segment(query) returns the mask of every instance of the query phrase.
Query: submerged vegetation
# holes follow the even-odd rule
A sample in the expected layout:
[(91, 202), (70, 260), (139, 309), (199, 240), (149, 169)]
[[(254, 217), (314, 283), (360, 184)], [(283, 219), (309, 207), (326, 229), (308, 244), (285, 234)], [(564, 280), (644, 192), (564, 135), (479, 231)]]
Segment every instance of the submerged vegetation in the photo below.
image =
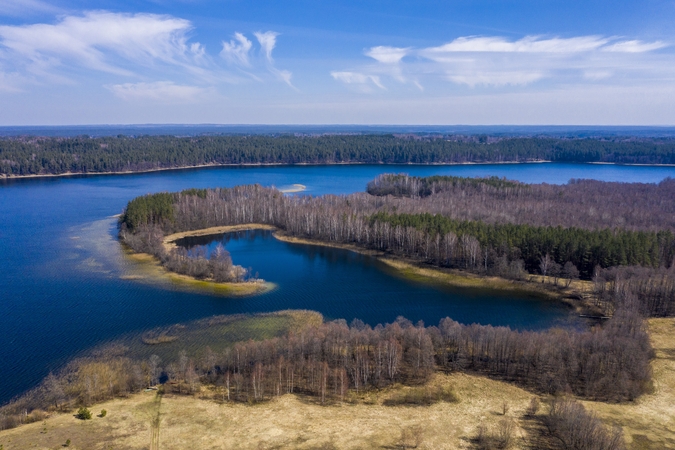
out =
[(423, 136), (415, 135), (331, 135), (309, 136), (224, 135), (220, 136), (178, 137), (171, 136), (107, 137), (92, 138), (84, 136), (68, 138), (48, 137), (17, 137), (0, 139), (0, 174), (11, 176), (39, 175), (73, 173), (101, 173), (138, 171), (220, 164), (265, 164), (398, 163), (436, 164), (440, 163), (553, 161), (566, 162), (598, 162), (660, 164), (675, 164), (675, 140), (656, 138), (634, 139), (612, 139), (524, 137), (507, 138), (503, 137), (442, 135)]

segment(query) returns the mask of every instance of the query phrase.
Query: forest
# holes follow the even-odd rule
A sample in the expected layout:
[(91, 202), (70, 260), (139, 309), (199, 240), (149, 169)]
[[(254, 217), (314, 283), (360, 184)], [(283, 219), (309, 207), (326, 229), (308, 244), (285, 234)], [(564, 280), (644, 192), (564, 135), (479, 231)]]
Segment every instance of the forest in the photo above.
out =
[(205, 165), (242, 164), (331, 164), (335, 163), (434, 164), (444, 163), (553, 161), (560, 162), (605, 162), (629, 164), (675, 164), (675, 139), (659, 138), (620, 138), (606, 139), (579, 138), (462, 136), (448, 135), (328, 135), (313, 136), (277, 135), (230, 135), (190, 137), (160, 136), (75, 137), (69, 138), (45, 137), (18, 137), (0, 138), (0, 175), (15, 176), (79, 173), (83, 174), (140, 171)]
[[(617, 227), (609, 228), (565, 227), (560, 224), (541, 226), (518, 223), (521, 218), (512, 213), (512, 223), (454, 218), (459, 214), (465, 215), (468, 211), (454, 207), (448, 197), (461, 198), (475, 205), (469, 212), (481, 216), (481, 199), (489, 197), (485, 209), (499, 196), (509, 197), (514, 189), (537, 191), (539, 185), (514, 188), (510, 182), (495, 186), (494, 179), (483, 186), (475, 180), (466, 181), (460, 191), (441, 191), (422, 198), (371, 195), (366, 193), (341, 196), (286, 196), (274, 189), (253, 185), (232, 188), (150, 195), (131, 200), (121, 219), (120, 238), (136, 251), (153, 254), (171, 269), (183, 273), (194, 273), (194, 267), (206, 267), (210, 263), (202, 253), (191, 259), (184, 249), (167, 252), (162, 244), (163, 236), (171, 233), (219, 226), (258, 223), (273, 225), (289, 235), (329, 242), (355, 245), (418, 261), (432, 266), (459, 269), (480, 274), (522, 280), (530, 272), (570, 280), (580, 277), (587, 280), (604, 278), (618, 280), (616, 289), (605, 291), (597, 302), (610, 315), (620, 295), (637, 294), (642, 314), (665, 316), (675, 314), (675, 237), (671, 228), (650, 231), (673, 219), (666, 213), (674, 197), (664, 197), (675, 185), (671, 179), (650, 187), (654, 191), (666, 187), (649, 200), (635, 202), (648, 209), (650, 204), (663, 204), (660, 215), (637, 214), (632, 220), (634, 230)], [(643, 187), (616, 183), (593, 183), (579, 203), (588, 202), (598, 206), (600, 215), (614, 207), (603, 194), (613, 187), (617, 198), (640, 197)], [(549, 195), (546, 208), (579, 210), (568, 195)], [(525, 213), (537, 216), (543, 212), (528, 208)], [(576, 189), (581, 183), (572, 183), (560, 189)], [(567, 220), (570, 214), (560, 214)]]

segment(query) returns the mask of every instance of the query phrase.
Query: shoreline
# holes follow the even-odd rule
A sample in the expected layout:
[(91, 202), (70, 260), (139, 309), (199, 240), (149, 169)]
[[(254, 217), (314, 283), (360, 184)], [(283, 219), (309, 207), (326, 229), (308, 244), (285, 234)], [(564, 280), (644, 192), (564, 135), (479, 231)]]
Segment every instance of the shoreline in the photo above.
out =
[(449, 269), (426, 265), (411, 259), (396, 257), (381, 251), (362, 248), (352, 244), (343, 244), (326, 242), (286, 235), (281, 229), (272, 233), (275, 238), (284, 242), (320, 246), (343, 249), (374, 257), (396, 271), (402, 276), (408, 278), (421, 278), (460, 288), (473, 288), (520, 292), (548, 297), (550, 299), (560, 301), (573, 308), (578, 313), (596, 313), (593, 307), (582, 300), (576, 300), (576, 298), (583, 299), (593, 287), (590, 281), (576, 280), (567, 288), (558, 287), (556, 290), (550, 282), (552, 278), (528, 274), (527, 280), (519, 281), (496, 277), (483, 277), (475, 274), (454, 269)]
[(178, 240), (188, 237), (194, 237), (223, 234), (231, 232), (253, 230), (267, 230), (274, 231), (279, 229), (271, 225), (255, 223), (247, 224), (221, 226), (175, 233), (168, 235), (163, 238), (163, 246), (169, 252), (178, 246), (174, 243)]
[[(582, 280), (574, 280), (569, 287), (553, 286), (551, 277), (530, 274), (523, 280), (513, 280), (492, 276), (483, 276), (459, 270), (430, 266), (412, 259), (399, 257), (381, 251), (360, 247), (353, 244), (343, 244), (290, 236), (284, 231), (272, 225), (255, 223), (214, 227), (175, 233), (165, 236), (162, 243), (166, 250), (170, 251), (177, 247), (175, 242), (186, 237), (207, 236), (247, 230), (269, 230), (277, 240), (293, 244), (313, 245), (347, 250), (375, 258), (392, 269), (400, 276), (410, 279), (421, 279), (460, 288), (518, 292), (545, 297), (562, 303), (573, 309), (575, 313), (596, 316), (603, 315), (587, 301), (592, 291), (592, 282)], [(171, 272), (165, 268), (151, 255), (130, 252), (129, 256), (138, 260), (149, 259), (173, 281), (180, 281), (192, 283), (209, 283), (213, 285), (221, 285), (232, 290), (246, 283), (217, 283)], [(250, 283), (254, 286), (262, 284), (268, 286), (261, 290), (251, 289), (251, 293), (266, 292), (273, 288), (272, 283)], [(560, 277), (559, 282), (565, 282)]]
[[(243, 168), (252, 167), (302, 166), (326, 166), (359, 165), (404, 166), (452, 166), (475, 165), (503, 165), (556, 163), (555, 161), (545, 160), (533, 160), (531, 161), (500, 161), (441, 163), (436, 162), (424, 163), (395, 163), (373, 162), (335, 162), (313, 163), (246, 163), (234, 164), (226, 163), (222, 164), (218, 163), (175, 167), (169, 167), (141, 170), (105, 172), (66, 172), (58, 174), (36, 174), (24, 175), (0, 174), (0, 180), (11, 180), (71, 177), (109, 175), (128, 175), (152, 173), (156, 172), (211, 168), (234, 167), (239, 167)], [(600, 162), (558, 162), (562, 164), (582, 164), (605, 165), (655, 167), (675, 167), (675, 164), (652, 164), (630, 163)]]
[(144, 274), (134, 274), (124, 275), (119, 278), (126, 280), (130, 280), (141, 281), (146, 280), (167, 282), (171, 285), (212, 294), (224, 296), (235, 296), (239, 297), (260, 294), (268, 292), (276, 288), (276, 284), (262, 280), (241, 282), (230, 282), (220, 283), (209, 280), (203, 280), (169, 271), (152, 255), (145, 253), (137, 253), (130, 250), (123, 250), (124, 256), (143, 269)]

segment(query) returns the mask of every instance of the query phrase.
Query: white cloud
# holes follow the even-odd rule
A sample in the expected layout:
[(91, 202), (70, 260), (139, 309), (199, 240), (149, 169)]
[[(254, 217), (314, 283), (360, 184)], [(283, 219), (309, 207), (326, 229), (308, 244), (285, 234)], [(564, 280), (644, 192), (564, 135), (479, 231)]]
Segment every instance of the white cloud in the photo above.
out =
[[(390, 78), (404, 84), (411, 82), (419, 87), (421, 79), (445, 79), (453, 83), (471, 87), (482, 86), (524, 86), (545, 80), (550, 83), (580, 83), (610, 79), (615, 76), (624, 80), (640, 76), (647, 77), (663, 76), (673, 78), (672, 58), (665, 54), (650, 55), (655, 51), (669, 46), (661, 41), (649, 42), (594, 35), (565, 38), (555, 37), (527, 36), (514, 41), (500, 36), (470, 36), (460, 37), (442, 45), (416, 49), (409, 47), (376, 46), (365, 51), (365, 55), (374, 59), (376, 64), (362, 67), (356, 71), (364, 81), (369, 76), (377, 76), (382, 79)], [(407, 56), (415, 56), (410, 60), (403, 60)], [(621, 76), (630, 73), (630, 77)], [(338, 79), (346, 83), (345, 79)]]
[(98, 11), (88, 12), (81, 16), (66, 16), (55, 24), (36, 24), (21, 26), (0, 26), (0, 46), (8, 50), (17, 61), (23, 60), (29, 65), (48, 64), (54, 66), (73, 63), (91, 69), (122, 75), (129, 75), (134, 72), (126, 68), (129, 64), (146, 66), (158, 63), (177, 65), (189, 65), (195, 63), (189, 60), (201, 53), (201, 45), (187, 47), (187, 32), (192, 28), (189, 21), (172, 17), (150, 14), (122, 14)]
[(379, 76), (347, 71), (334, 71), (330, 73), (334, 79), (342, 82), (346, 84), (358, 85), (364, 92), (370, 92), (371, 83), (381, 89), (386, 89), (380, 80)]
[(203, 97), (207, 90), (201, 87), (185, 85), (177, 85), (170, 81), (160, 81), (149, 83), (144, 82), (134, 83), (128, 83), (112, 85), (106, 87), (118, 97), (124, 100), (131, 101), (136, 101), (140, 100), (164, 103), (185, 102), (192, 102)]
[(542, 39), (536, 36), (528, 36), (516, 41), (508, 41), (502, 37), (475, 37), (461, 37), (441, 46), (427, 48), (420, 51), (422, 55), (430, 59), (438, 58), (442, 54), (462, 52), (487, 52), (510, 53), (572, 53), (596, 50), (609, 42), (607, 38), (596, 36), (586, 36), (570, 38), (556, 38)]
[(619, 42), (603, 47), (603, 51), (613, 52), (634, 53), (639, 53), (648, 52), (669, 46), (665, 43), (660, 41), (650, 42), (645, 42), (637, 40), (631, 40), (629, 41), (625, 41)]
[(447, 77), (452, 81), (458, 84), (464, 84), (473, 87), (480, 85), (505, 86), (510, 85), (514, 86), (530, 84), (543, 78), (544, 74), (536, 72), (477, 72), (473, 73), (451, 74)]
[(255, 32), (254, 34), (260, 44), (263, 51), (268, 62), (273, 63), (272, 52), (276, 45), (276, 39), (279, 33), (272, 31), (263, 32)]
[(298, 89), (291, 83), (292, 74), (290, 71), (277, 69), (274, 64), (274, 60), (272, 56), (272, 52), (276, 46), (276, 39), (280, 34), (271, 30), (266, 32), (255, 32), (254, 34), (260, 45), (263, 53), (264, 53), (267, 64), (267, 70), (278, 79), (282, 81), (295, 90)]
[(403, 48), (384, 46), (377, 46), (371, 48), (365, 52), (365, 55), (370, 57), (381, 63), (388, 64), (396, 64), (400, 62), (409, 52), (411, 48)]
[(245, 66), (250, 66), (249, 59), (249, 52), (252, 47), (252, 42), (241, 33), (237, 32), (234, 35), (235, 40), (231, 40), (230, 42), (223, 42), (222, 44), (223, 48), (220, 55), (231, 63), (237, 64)]

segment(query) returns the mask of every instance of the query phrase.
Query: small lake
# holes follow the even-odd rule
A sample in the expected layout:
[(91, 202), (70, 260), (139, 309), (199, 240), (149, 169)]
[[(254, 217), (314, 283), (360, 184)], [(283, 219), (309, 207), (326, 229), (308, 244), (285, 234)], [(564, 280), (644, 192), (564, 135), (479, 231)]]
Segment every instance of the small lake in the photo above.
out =
[(116, 237), (116, 214), (120, 213), (130, 198), (152, 192), (255, 183), (281, 188), (299, 183), (308, 187), (301, 195), (364, 191), (367, 182), (382, 172), (406, 172), (413, 175), (501, 176), (526, 182), (563, 183), (574, 177), (614, 181), (656, 182), (675, 175), (674, 167), (547, 164), (498, 164), (447, 166), (394, 166), (372, 165), (246, 167), (155, 172), (146, 174), (90, 176), (0, 181), (0, 331), (0, 359), (5, 370), (0, 380), (0, 404), (36, 384), (51, 370), (56, 370), (72, 357), (90, 348), (128, 334), (215, 315), (297, 308), (315, 309), (329, 318), (359, 318), (373, 325), (394, 320), (399, 315), (433, 325), (446, 315), (465, 323), (476, 322), (532, 329), (570, 323), (566, 308), (539, 299), (481, 291), (455, 289), (403, 279), (372, 258), (337, 249), (282, 243), (266, 232), (251, 232), (223, 237), (235, 263), (251, 268), (265, 279), (276, 283), (279, 288), (263, 295), (243, 298), (217, 297), (129, 279), (130, 264), (121, 253)]

